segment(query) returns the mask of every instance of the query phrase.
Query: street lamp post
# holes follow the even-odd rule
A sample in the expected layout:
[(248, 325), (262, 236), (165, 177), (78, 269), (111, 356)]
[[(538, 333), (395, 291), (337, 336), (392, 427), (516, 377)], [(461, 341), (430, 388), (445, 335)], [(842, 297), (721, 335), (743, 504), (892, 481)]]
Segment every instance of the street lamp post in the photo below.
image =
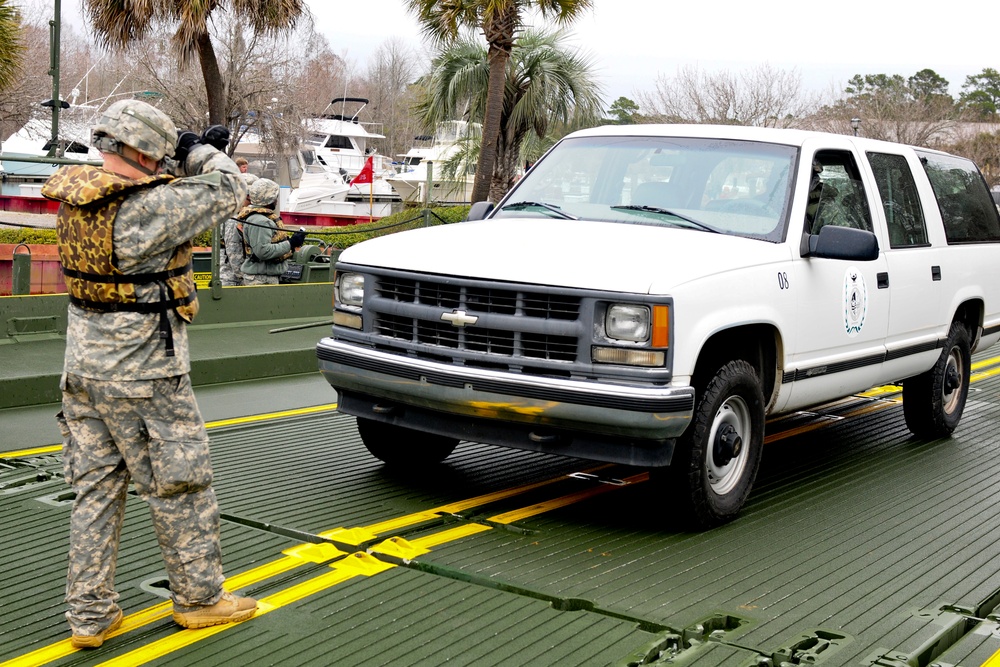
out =
[(862, 119), (855, 117), (850, 120), (850, 124), (853, 130), (854, 136), (858, 136), (860, 124)]

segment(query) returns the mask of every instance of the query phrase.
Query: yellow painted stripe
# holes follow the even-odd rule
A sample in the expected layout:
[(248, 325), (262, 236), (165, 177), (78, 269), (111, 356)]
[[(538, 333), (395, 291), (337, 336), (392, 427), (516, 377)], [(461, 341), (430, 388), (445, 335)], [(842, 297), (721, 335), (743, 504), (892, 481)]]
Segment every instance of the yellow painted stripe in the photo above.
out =
[(60, 445), (53, 445), (38, 448), (9, 452), (0, 453), (0, 458), (22, 458), (61, 452), (62, 446)]
[[(320, 413), (335, 410), (338, 404), (334, 403), (305, 408), (275, 412), (223, 420), (218, 420), (206, 423), (206, 428), (216, 428), (257, 422), (286, 417)], [(972, 383), (1000, 374), (1000, 356), (983, 360), (972, 364), (971, 368), (974, 372), (970, 379)], [(39, 448), (0, 453), (0, 458), (20, 458), (55, 453), (61, 451), (61, 445), (53, 445)], [(888, 394), (896, 394), (901, 392), (901, 388), (897, 385), (885, 385), (870, 389), (857, 395), (864, 397), (879, 397)], [(982, 373), (976, 373), (979, 369), (997, 366), (988, 372)], [(459, 509), (441, 511), (461, 512), (462, 503), (455, 503)]]
[[(0, 663), (0, 667), (35, 667), (49, 663), (65, 657), (77, 651), (71, 644), (71, 639), (65, 639), (10, 660)], [(121, 635), (170, 616), (172, 612), (172, 602), (164, 602), (124, 617), (121, 627), (107, 635), (108, 639)]]
[[(588, 489), (533, 505), (528, 507), (492, 516), (488, 519), (497, 523), (506, 524), (569, 505), (612, 490), (622, 488), (622, 486), (610, 484), (598, 484)], [(625, 479), (626, 485), (641, 483), (649, 479), (649, 472), (644, 472)]]
[[(236, 425), (254, 423), (292, 416), (298, 416), (321, 413), (336, 410), (337, 404), (335, 403), (303, 408), (273, 412), (222, 420), (217, 420), (206, 423), (206, 428), (210, 429)], [(61, 452), (62, 445), (52, 445), (39, 448), (0, 453), (0, 458), (21, 458)]]
[(974, 383), (1000, 374), (1000, 367), (996, 367), (985, 371), (979, 372), (973, 372), (970, 378), (970, 383)]
[[(511, 497), (564, 480), (564, 475), (538, 482), (479, 496), (436, 508), (354, 530), (367, 534), (375, 535), (389, 528), (405, 527), (433, 518), (438, 518), (441, 513), (451, 513)], [(227, 578), (227, 590), (237, 591), (291, 570), (302, 565), (304, 559), (287, 556)], [(6, 662), (0, 663), (0, 667), (37, 667), (67, 656), (76, 651), (67, 639), (42, 648)], [(107, 636), (111, 638), (168, 617), (172, 612), (171, 602), (165, 602), (129, 615), (124, 619), (122, 627)], [(441, 532), (442, 537), (429, 536), (414, 542), (422, 542), (421, 546), (436, 545), (490, 529), (479, 524), (470, 524)], [(601, 464), (585, 472), (593, 472), (609, 467)], [(334, 534), (345, 529), (336, 529), (319, 535)], [(211, 629), (181, 632), (181, 634), (196, 633)], [(124, 662), (120, 664), (143, 664)], [(296, 549), (292, 546), (287, 552)]]
[[(1, 667), (26, 667), (31, 666), (44, 665), (69, 655), (77, 650), (71, 646), (70, 639), (65, 639), (10, 660), (0, 663)], [(108, 635), (109, 638), (116, 636), (125, 630), (121, 629)]]
[[(518, 486), (452, 503), (370, 525), (362, 529), (368, 533), (363, 540), (358, 540), (355, 544), (392, 532), (427, 521), (439, 519), (442, 514), (454, 514), (516, 496), (565, 480), (565, 477), (561, 476), (534, 483)], [(318, 534), (322, 537), (336, 540), (350, 529), (336, 529)], [(611, 467), (609, 463), (581, 471), (588, 474), (593, 474), (601, 470)]]
[[(362, 551), (330, 565), (334, 571), (317, 576), (258, 600), (258, 617), (342, 583), (356, 576), (372, 576), (396, 566), (380, 561)], [(101, 663), (100, 667), (138, 667), (161, 657), (231, 628), (240, 624), (225, 624), (197, 630), (182, 630), (111, 660)], [(490, 530), (490, 526), (468, 523), (411, 541), (413, 545), (424, 549)], [(524, 510), (523, 516), (532, 516), (590, 498), (605, 492), (625, 487), (617, 485), (600, 484), (591, 489), (561, 497), (549, 502), (536, 504)], [(648, 480), (648, 473), (641, 473), (624, 480), (626, 485), (638, 483)], [(515, 520), (516, 511), (499, 515), (493, 519), (500, 523), (508, 523)]]
[(206, 423), (206, 428), (217, 428), (251, 423), (293, 416), (299, 416), (332, 411), (337, 408), (337, 403), (333, 403), (316, 406), (260, 414), (222, 420), (217, 420)]
[(981, 667), (1000, 667), (1000, 650), (998, 650), (989, 658), (983, 663)]
[[(765, 436), (764, 443), (766, 444), (823, 428), (835, 422), (828, 419), (820, 418), (813, 422)], [(867, 403), (858, 408), (849, 411), (840, 416), (841, 420), (868, 414), (892, 407), (896, 407), (902, 403), (901, 398), (889, 399), (884, 399)]]
[[(901, 392), (901, 387), (894, 385), (887, 385), (869, 390), (857, 395), (862, 397), (881, 398), (882, 400), (868, 404), (858, 409), (847, 412), (840, 416), (845, 419), (872, 413), (891, 407), (896, 407), (902, 403)], [(1000, 375), (1000, 366), (995, 365), (1000, 362), (1000, 357), (996, 357), (970, 365), (973, 372), (970, 376), (970, 385), (995, 376)], [(830, 424), (830, 420), (821, 418), (814, 422), (765, 436), (765, 444), (822, 428)], [(989, 369), (979, 372), (974, 371), (984, 368)]]
[[(312, 578), (259, 600), (256, 617), (262, 616), (275, 610), (337, 585), (357, 576), (370, 576), (394, 567), (392, 564), (384, 563), (364, 554), (360, 554), (355, 557), (346, 559), (331, 566), (333, 571)], [(182, 630), (125, 654), (99, 664), (110, 667), (136, 667), (230, 629), (239, 625), (230, 623), (194, 630)]]
[(856, 395), (867, 398), (877, 398), (889, 395), (900, 394), (903, 388), (899, 385), (884, 385), (879, 387), (875, 387), (859, 394)]
[[(184, 630), (104, 664), (109, 665), (139, 665), (234, 626), (229, 624), (198, 630)], [(335, 571), (309, 580), (260, 600), (258, 616), (342, 582), (360, 573), (338, 570), (338, 564), (334, 564)], [(562, 477), (481, 496), (373, 525), (382, 529), (406, 526), (424, 521), (437, 512), (453, 513), (492, 501), (506, 498), (559, 481)], [(492, 521), (505, 524), (572, 504), (620, 487), (613, 485), (600, 485), (587, 490), (491, 517)], [(301, 565), (301, 559), (287, 557), (234, 576), (226, 581), (230, 590), (238, 590)], [(42, 665), (75, 652), (67, 639), (0, 664), (0, 667), (23, 667)], [(171, 603), (165, 602), (129, 615), (120, 628), (108, 637), (114, 637), (167, 617), (171, 612)], [(427, 548), (489, 530), (488, 526), (469, 523), (412, 541), (416, 545)], [(316, 413), (336, 409), (336, 403), (297, 410), (283, 411), (231, 420), (222, 420), (205, 424), (210, 428), (253, 422), (295, 415)], [(57, 452), (61, 447), (54, 446), (0, 454), (0, 458), (26, 456)], [(850, 413), (844, 417), (869, 413), (892, 406), (888, 401), (873, 403)], [(969, 379), (973, 382), (1000, 374), (1000, 367), (986, 372), (975, 374)], [(648, 480), (648, 472), (625, 479), (630, 485)], [(898, 392), (898, 387), (888, 387), (869, 390), (873, 395)], [(1000, 650), (983, 665), (991, 667), (1000, 667)], [(973, 368), (983, 368), (1000, 362), (1000, 357), (977, 363)], [(830, 422), (823, 421), (814, 427), (818, 428)], [(813, 430), (807, 426), (793, 431)], [(776, 439), (789, 436), (776, 433)], [(162, 649), (153, 653), (154, 646)], [(600, 466), (590, 471), (610, 466)]]

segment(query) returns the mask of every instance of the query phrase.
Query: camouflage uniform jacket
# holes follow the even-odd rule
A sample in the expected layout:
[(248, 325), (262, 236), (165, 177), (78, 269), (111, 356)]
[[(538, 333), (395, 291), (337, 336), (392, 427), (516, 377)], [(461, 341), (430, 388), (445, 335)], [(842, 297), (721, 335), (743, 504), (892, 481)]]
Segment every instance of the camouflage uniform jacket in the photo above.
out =
[(243, 209), (237, 218), (250, 224), (244, 224), (242, 232), (248, 249), (247, 258), (240, 269), (247, 275), (281, 276), (285, 271), (292, 253), (291, 248), (279, 216), (268, 210), (251, 206)]
[[(209, 146), (199, 145), (193, 148), (185, 164), (186, 171), (170, 182), (135, 191), (124, 198), (114, 220), (112, 241), (115, 267), (124, 274), (151, 273), (165, 270), (179, 247), (200, 233), (215, 226), (233, 214), (246, 197), (245, 184), (235, 164), (229, 157)], [(96, 312), (69, 305), (64, 372), (97, 380), (147, 380), (181, 375), (191, 371), (186, 326), (173, 310), (168, 312), (176, 355), (166, 356), (164, 341), (160, 339), (160, 315), (135, 312)], [(136, 301), (149, 303), (161, 300), (160, 287), (155, 284), (135, 284)]]

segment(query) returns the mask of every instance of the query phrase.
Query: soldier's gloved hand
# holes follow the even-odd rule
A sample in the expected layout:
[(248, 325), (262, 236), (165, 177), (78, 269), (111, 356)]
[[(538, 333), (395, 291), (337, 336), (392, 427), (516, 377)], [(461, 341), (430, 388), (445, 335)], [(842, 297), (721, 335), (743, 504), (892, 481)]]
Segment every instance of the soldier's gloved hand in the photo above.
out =
[(213, 146), (220, 151), (225, 151), (228, 145), (230, 137), (230, 133), (227, 127), (222, 125), (212, 125), (205, 130), (201, 136), (201, 143)]
[(306, 237), (306, 233), (304, 230), (300, 230), (293, 233), (289, 240), (291, 248), (293, 251), (303, 245)]
[(199, 137), (194, 132), (186, 131), (179, 134), (175, 150), (174, 158), (179, 165), (183, 166), (192, 147), (201, 143)]

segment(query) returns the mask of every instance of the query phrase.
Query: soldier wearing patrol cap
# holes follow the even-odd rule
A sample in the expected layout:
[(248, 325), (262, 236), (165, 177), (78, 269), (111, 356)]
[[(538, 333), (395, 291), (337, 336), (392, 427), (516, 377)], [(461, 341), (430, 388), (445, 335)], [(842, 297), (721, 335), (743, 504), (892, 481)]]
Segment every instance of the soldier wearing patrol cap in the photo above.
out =
[(229, 132), (221, 126), (210, 127), (201, 137), (186, 131), (179, 136), (173, 122), (161, 111), (141, 101), (127, 100), (110, 105), (93, 129), (93, 143), (104, 155), (104, 166), (66, 166), (58, 169), (43, 187), (42, 194), (61, 203), (57, 217), (58, 246), (70, 300), (59, 425), (62, 433), (65, 476), (74, 491), (66, 598), (74, 648), (98, 647), (123, 621), (113, 581), (129, 482), (149, 506), (170, 583), (174, 621), (185, 627), (202, 627), (250, 618), (257, 602), (224, 591), (219, 540), (219, 511), (214, 491), (207, 433), (189, 382), (190, 362), (186, 327), (198, 310), (191, 263), (191, 238), (228, 218), (245, 199), (245, 185), (235, 164), (223, 152)]
[(245, 260), (241, 268), (244, 285), (276, 285), (288, 266), (288, 261), (295, 249), (303, 245), (306, 233), (300, 230), (290, 235), (285, 231), (277, 207), (279, 185), (270, 179), (260, 178), (250, 185), (248, 192), (249, 203), (236, 217), (244, 240)]

